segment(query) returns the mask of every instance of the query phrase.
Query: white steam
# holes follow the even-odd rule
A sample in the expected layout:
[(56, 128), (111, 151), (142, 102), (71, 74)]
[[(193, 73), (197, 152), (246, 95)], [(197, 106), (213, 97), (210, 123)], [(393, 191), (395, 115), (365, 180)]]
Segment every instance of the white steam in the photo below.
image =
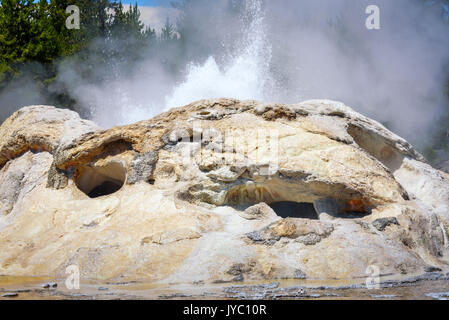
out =
[(245, 2), (246, 7), (246, 11), (252, 18), (249, 28), (238, 46), (242, 51), (230, 56), (229, 60), (222, 68), (218, 65), (214, 57), (210, 56), (204, 64), (200, 65), (190, 65), (186, 79), (174, 89), (172, 94), (166, 98), (166, 108), (177, 106), (185, 105), (196, 100), (226, 97), (230, 97), (240, 99), (251, 99), (262, 100), (269, 99), (275, 83), (270, 74), (269, 70), (271, 59), (271, 45), (266, 38), (266, 28), (264, 22), (265, 14), (262, 9), (260, 0), (249, 0)]

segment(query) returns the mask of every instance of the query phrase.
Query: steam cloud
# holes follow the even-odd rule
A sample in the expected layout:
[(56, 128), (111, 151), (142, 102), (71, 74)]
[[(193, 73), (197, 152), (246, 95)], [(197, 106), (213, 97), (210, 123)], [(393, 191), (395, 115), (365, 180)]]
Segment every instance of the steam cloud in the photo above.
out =
[[(104, 127), (129, 123), (149, 118), (171, 107), (180, 106), (199, 99), (225, 97), (293, 103), (308, 99), (328, 98), (341, 101), (362, 113), (388, 125), (388, 127), (414, 143), (422, 143), (434, 129), (434, 124), (448, 107), (444, 86), (448, 72), (449, 50), (448, 24), (442, 17), (441, 9), (430, 5), (423, 9), (423, 0), (358, 0), (301, 0), (266, 1), (258, 0), (243, 1), (241, 13), (237, 16), (228, 3), (235, 0), (198, 1), (190, 8), (195, 24), (195, 32), (181, 52), (166, 52), (171, 56), (178, 54), (188, 62), (174, 75), (167, 72), (160, 63), (148, 53), (142, 51), (131, 73), (120, 69), (120, 65), (111, 69), (110, 77), (98, 84), (87, 83), (69, 60), (61, 64), (57, 84), (66, 86), (82, 107), (80, 111)], [(371, 4), (379, 5), (381, 17), (381, 30), (367, 30), (365, 8)]]

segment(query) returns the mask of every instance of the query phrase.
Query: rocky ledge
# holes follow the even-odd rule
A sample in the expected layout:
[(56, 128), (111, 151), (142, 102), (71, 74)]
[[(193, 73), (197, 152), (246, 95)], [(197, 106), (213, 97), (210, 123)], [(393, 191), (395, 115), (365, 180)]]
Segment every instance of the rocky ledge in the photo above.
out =
[(410, 144), (381, 125), (339, 102), (316, 100), (290, 105), (228, 99), (199, 101), (134, 124), (104, 130), (73, 112), (48, 106), (31, 106), (20, 109), (0, 126), (0, 274), (12, 276), (43, 276), (64, 277), (68, 266), (77, 265), (83, 279), (118, 281), (148, 280), (167, 283), (218, 282), (269, 279), (346, 279), (364, 277), (377, 272), (381, 275), (419, 274), (431, 270), (449, 271), (449, 175), (430, 166)]

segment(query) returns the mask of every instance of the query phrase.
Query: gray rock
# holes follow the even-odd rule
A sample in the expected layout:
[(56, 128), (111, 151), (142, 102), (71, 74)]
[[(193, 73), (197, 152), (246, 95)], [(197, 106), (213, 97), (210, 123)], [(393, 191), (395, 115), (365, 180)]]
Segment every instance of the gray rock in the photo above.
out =
[(370, 295), (372, 298), (379, 299), (388, 299), (395, 298), (398, 296), (393, 294), (390, 295), (386, 294), (380, 295), (372, 294)]
[(248, 232), (247, 237), (250, 239), (255, 242), (261, 242), (265, 241), (265, 239), (261, 233), (262, 232), (256, 231), (254, 231), (249, 233)]
[(234, 282), (239, 282), (244, 281), (244, 277), (243, 274), (238, 274), (240, 275), (236, 275), (232, 280)]
[(62, 169), (56, 168), (55, 163), (52, 163), (52, 164), (49, 170), (47, 180), (47, 188), (51, 188), (60, 189), (65, 188), (68, 184), (68, 178), (66, 174)]
[(375, 220), (372, 224), (376, 229), (380, 231), (384, 231), (386, 227), (393, 224), (396, 225), (400, 225), (395, 217), (390, 217), (392, 218), (380, 218)]
[(43, 288), (55, 288), (57, 287), (57, 283), (53, 282), (49, 283), (47, 283), (42, 285)]
[(295, 240), (298, 242), (302, 243), (306, 245), (314, 245), (321, 241), (321, 237), (318, 235), (314, 233), (310, 233), (304, 236), (300, 236)]
[(307, 276), (302, 270), (298, 269), (296, 269), (294, 273), (294, 279), (306, 279), (307, 277)]
[(425, 268), (425, 272), (438, 272), (443, 270), (439, 268), (434, 266), (429, 266)]
[(143, 155), (139, 155), (135, 157), (132, 163), (128, 174), (127, 181), (128, 184), (134, 184), (141, 181), (151, 182), (151, 178), (154, 170), (154, 165), (157, 161), (157, 152), (148, 152)]
[(180, 298), (189, 298), (193, 296), (189, 294), (177, 293), (173, 293), (175, 294), (167, 294), (159, 295), (159, 298), (163, 299)]
[(434, 299), (441, 300), (449, 300), (449, 291), (447, 292), (433, 293), (429, 293), (425, 294), (425, 296), (430, 297)]
[(272, 245), (276, 243), (276, 242), (280, 240), (280, 237), (276, 236), (275, 237), (271, 235), (267, 234), (265, 234), (264, 230), (260, 231), (256, 231), (248, 233), (247, 236), (249, 239), (257, 243), (258, 243), (271, 246)]
[(2, 297), (9, 298), (11, 298), (19, 296), (19, 294), (17, 293), (6, 293), (2, 295)]
[(231, 267), (227, 272), (228, 274), (236, 276), (242, 274), (244, 270), (244, 264), (240, 263), (239, 263), (231, 266)]

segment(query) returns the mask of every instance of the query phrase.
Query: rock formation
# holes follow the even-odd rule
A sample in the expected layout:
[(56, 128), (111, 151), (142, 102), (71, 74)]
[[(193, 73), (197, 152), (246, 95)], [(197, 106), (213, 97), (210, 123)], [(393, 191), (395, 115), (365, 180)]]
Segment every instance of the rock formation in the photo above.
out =
[(376, 265), (381, 274), (420, 274), (430, 267), (448, 270), (449, 254), (449, 175), (431, 167), (411, 145), (376, 122), (337, 102), (316, 100), (290, 105), (228, 99), (199, 101), (134, 124), (103, 130), (71, 111), (45, 106), (31, 106), (19, 110), (3, 123), (0, 129), (0, 275), (64, 277), (66, 268), (71, 265), (78, 266), (83, 280), (125, 281), (142, 280), (180, 283), (291, 278), (325, 279), (366, 277), (368, 269)]

